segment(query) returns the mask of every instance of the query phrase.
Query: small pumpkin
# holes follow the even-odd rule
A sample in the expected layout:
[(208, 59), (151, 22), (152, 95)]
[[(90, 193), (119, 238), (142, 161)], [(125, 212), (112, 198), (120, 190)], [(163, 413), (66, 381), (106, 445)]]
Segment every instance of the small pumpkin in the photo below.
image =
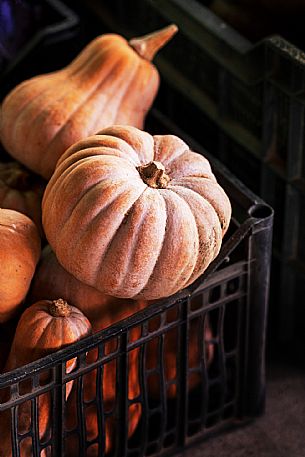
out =
[[(37, 302), (25, 310), (18, 323), (11, 350), (4, 371), (8, 372), (32, 362), (83, 338), (91, 333), (91, 325), (87, 318), (76, 308), (61, 299), (52, 301), (46, 300)], [(52, 395), (48, 392), (39, 396), (38, 400), (39, 416), (38, 422), (40, 439), (44, 438), (48, 430), (52, 411)], [(11, 457), (12, 453), (11, 446), (11, 413), (9, 409), (0, 413), (1, 442), (0, 457)], [(18, 432), (24, 434), (30, 429), (31, 419), (31, 400), (20, 404), (18, 408)], [(32, 447), (31, 440), (26, 439), (20, 443), (21, 455), (30, 457), (32, 453)], [(66, 371), (70, 372), (75, 367), (76, 359), (72, 359), (67, 362)], [(31, 380), (23, 381), (22, 388), (28, 392), (32, 390)], [(66, 398), (70, 394), (73, 382), (69, 382), (66, 386)], [(40, 382), (48, 383), (48, 374), (43, 374), (40, 378)], [(1, 392), (0, 397), (0, 403), (7, 399), (1, 398), (5, 394)]]
[(23, 214), (13, 210), (7, 209), (0, 209), (0, 323), (8, 320), (15, 315), (22, 304), (29, 289), (30, 285), (40, 254), (40, 237), (36, 226), (33, 221)]
[(60, 263), (79, 280), (107, 294), (122, 298), (156, 299), (171, 295), (190, 284), (201, 275), (220, 250), (223, 235), (228, 227), (231, 214), (230, 201), (213, 174), (208, 160), (201, 155), (191, 151), (185, 142), (173, 135), (151, 135), (132, 126), (112, 126), (71, 146), (61, 158), (44, 194), (42, 205), (42, 218), (46, 236)]
[(77, 141), (94, 133), (102, 128), (115, 123), (130, 124), (142, 128), (145, 116), (155, 98), (159, 85), (159, 75), (157, 69), (151, 62), (155, 54), (172, 36), (178, 28), (173, 25), (145, 37), (126, 41), (122, 36), (114, 34), (101, 35), (88, 44), (76, 58), (67, 67), (52, 73), (36, 76), (20, 84), (7, 95), (3, 102), (0, 123), (0, 138), (7, 151), (16, 159), (47, 179), (52, 175), (57, 161), (66, 149)]
[(13, 209), (26, 215), (34, 221), (42, 234), (41, 215), (41, 201), (45, 186), (45, 183), (39, 176), (35, 175), (25, 168), (19, 163), (14, 161), (0, 163), (0, 208)]

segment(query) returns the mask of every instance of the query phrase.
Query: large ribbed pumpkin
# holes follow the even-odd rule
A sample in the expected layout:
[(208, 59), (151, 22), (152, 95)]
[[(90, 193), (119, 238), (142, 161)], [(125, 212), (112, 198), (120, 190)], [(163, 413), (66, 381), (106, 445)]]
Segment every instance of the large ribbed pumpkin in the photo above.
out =
[(223, 189), (218, 184), (207, 159), (189, 149), (185, 142), (173, 135), (153, 136), (134, 127), (126, 126), (112, 126), (93, 136), (79, 142), (67, 150), (60, 160), (55, 172), (47, 186), (42, 202), (43, 224), (47, 238), (61, 264), (76, 277), (87, 284), (105, 293), (122, 298), (132, 298), (155, 299), (171, 295), (193, 282), (207, 267), (219, 252), (223, 236), (230, 222), (231, 208), (229, 200)]
[(13, 210), (7, 209), (0, 209), (0, 323), (8, 320), (15, 315), (22, 304), (29, 289), (30, 285), (40, 254), (40, 237), (36, 226), (33, 221), (23, 214)]
[(155, 54), (172, 36), (178, 28), (173, 25), (142, 38), (126, 41), (122, 36), (114, 34), (101, 35), (88, 44), (78, 56), (65, 68), (55, 72), (34, 77), (20, 84), (7, 95), (3, 102), (0, 126), (0, 138), (5, 148), (11, 155), (29, 168), (48, 179), (53, 173), (57, 160), (66, 149), (77, 141), (95, 133), (102, 128), (116, 123), (134, 125), (142, 129), (145, 116), (155, 98), (159, 85), (159, 75), (157, 69), (151, 62)]

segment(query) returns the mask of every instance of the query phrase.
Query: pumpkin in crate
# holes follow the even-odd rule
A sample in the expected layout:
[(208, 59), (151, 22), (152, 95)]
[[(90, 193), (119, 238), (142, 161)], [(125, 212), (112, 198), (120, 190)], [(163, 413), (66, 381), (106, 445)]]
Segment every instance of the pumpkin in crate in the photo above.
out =
[(23, 214), (13, 210), (7, 209), (0, 209), (0, 323), (5, 322), (17, 314), (18, 310), (22, 304), (29, 289), (30, 285), (40, 254), (40, 237), (36, 226), (33, 221)]
[(36, 76), (20, 84), (7, 95), (3, 102), (0, 123), (0, 138), (6, 150), (16, 159), (47, 179), (52, 175), (57, 161), (67, 148), (77, 141), (90, 135), (102, 128), (115, 123), (128, 124), (142, 128), (145, 116), (155, 98), (159, 85), (159, 75), (157, 69), (151, 62), (155, 54), (173, 35), (178, 30), (174, 24), (159, 31), (141, 38), (133, 39), (128, 42), (122, 36), (114, 34), (101, 35), (88, 44), (76, 58), (67, 67), (52, 73)]
[(103, 130), (98, 134), (82, 140), (69, 148), (59, 161), (56, 170), (46, 188), (42, 204), (42, 218), (46, 236), (59, 261), (63, 267), (81, 281), (107, 294), (121, 298), (154, 299), (169, 296), (189, 285), (201, 275), (220, 250), (222, 238), (228, 227), (231, 214), (230, 201), (213, 174), (208, 160), (201, 155), (191, 151), (184, 141), (173, 135), (151, 135), (132, 126), (113, 126)]
[[(4, 371), (8, 372), (32, 362), (66, 346), (78, 341), (91, 333), (91, 324), (81, 311), (61, 299), (39, 301), (25, 310), (18, 323), (10, 352)], [(51, 392), (40, 394), (37, 400), (38, 412), (38, 432), (41, 440), (46, 440), (50, 432), (49, 428), (53, 410), (52, 405), (53, 401)], [(11, 443), (11, 413), (9, 409), (0, 413), (1, 444), (0, 457), (8, 457), (12, 456)], [(30, 430), (32, 417), (32, 405), (29, 399), (19, 405), (17, 416), (17, 428), (19, 433), (25, 434)], [(20, 456), (32, 456), (32, 440), (26, 437), (20, 444)], [(40, 375), (39, 384), (46, 384), (52, 381), (51, 372), (47, 370)], [(20, 393), (21, 385), (19, 387), (19, 394), (32, 391), (32, 384), (30, 379), (22, 382), (22, 389)], [(66, 371), (70, 373), (77, 363), (74, 357), (66, 363)], [(8, 401), (9, 397), (7, 392), (0, 391), (0, 403)], [(73, 381), (66, 384), (66, 398), (71, 392)]]
[(39, 176), (35, 175), (25, 168), (19, 163), (15, 161), (8, 162), (0, 162), (0, 208), (13, 209), (26, 215), (34, 221), (42, 234), (41, 215), (41, 201), (45, 186), (45, 183)]

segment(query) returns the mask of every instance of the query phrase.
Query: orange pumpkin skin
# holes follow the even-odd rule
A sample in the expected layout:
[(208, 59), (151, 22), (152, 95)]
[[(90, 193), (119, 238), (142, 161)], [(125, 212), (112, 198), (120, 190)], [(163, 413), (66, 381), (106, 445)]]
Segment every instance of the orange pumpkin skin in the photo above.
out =
[[(14, 369), (25, 365), (77, 341), (91, 333), (91, 325), (89, 321), (79, 309), (70, 305), (63, 299), (55, 300), (42, 300), (37, 302), (26, 309), (23, 313), (18, 323), (10, 355), (4, 371), (10, 371)], [(69, 371), (74, 367), (75, 359), (68, 361), (67, 366)]]
[(45, 182), (39, 177), (34, 175), (27, 170), (19, 163), (14, 161), (0, 164), (0, 208), (12, 209), (26, 215), (35, 222), (35, 223), (42, 234), (41, 215), (41, 201), (45, 186)]
[[(25, 365), (77, 341), (89, 335), (92, 329), (89, 321), (78, 309), (69, 305), (62, 299), (52, 301), (46, 300), (37, 302), (25, 310), (18, 323), (10, 353), (4, 371), (8, 372)], [(52, 412), (52, 398), (49, 392), (39, 396), (38, 402), (39, 412), (39, 435), (42, 439), (47, 432)], [(7, 410), (0, 414), (1, 442), (0, 457), (11, 457), (11, 412)], [(31, 401), (26, 401), (18, 407), (18, 433), (25, 433), (29, 430), (31, 422)], [(26, 441), (21, 443), (21, 457), (32, 457), (32, 442)], [(67, 362), (66, 369), (68, 373), (75, 367), (76, 359), (72, 359)], [(32, 389), (31, 381), (25, 381), (23, 385), (28, 393)], [(66, 398), (70, 394), (73, 383), (69, 382), (66, 386)], [(40, 377), (40, 382), (48, 382), (48, 373)], [(0, 397), (0, 403), (4, 400)]]
[[(93, 331), (97, 332), (110, 326), (128, 317), (144, 308), (147, 304), (143, 301), (124, 300), (124, 302), (119, 300), (114, 300), (111, 306), (105, 306), (100, 316), (91, 322)], [(105, 411), (110, 411), (114, 406), (118, 398), (116, 379), (118, 375), (118, 368), (117, 364), (118, 358), (103, 365), (103, 380), (100, 387), (103, 394), (103, 403)], [(137, 348), (128, 353), (128, 396), (129, 400), (135, 399), (140, 394), (139, 375), (139, 356), (140, 350)], [(83, 389), (84, 401), (88, 402), (96, 397), (97, 382), (96, 379), (97, 374), (95, 370), (91, 370), (83, 379)], [(106, 421), (105, 428), (105, 452), (107, 453), (112, 450), (117, 440), (118, 429), (116, 421), (113, 416)], [(98, 426), (97, 409), (88, 407), (86, 409), (86, 436), (87, 440), (92, 440), (98, 436)], [(77, 399), (76, 384), (74, 384), (71, 395), (69, 396), (66, 409), (67, 415), (67, 429), (73, 429), (75, 425), (75, 419), (77, 416)], [(142, 411), (140, 403), (136, 403), (129, 407), (128, 416), (128, 436), (130, 437), (134, 432), (140, 419)], [(66, 444), (67, 448), (65, 453), (71, 457), (77, 457), (81, 454), (78, 445), (78, 440), (73, 437)], [(116, 351), (118, 343), (114, 340), (109, 340), (105, 345), (105, 354), (109, 354)], [(141, 329), (138, 327), (129, 332), (128, 342), (136, 341), (141, 335)], [(86, 455), (88, 457), (97, 457), (101, 452), (97, 445), (93, 445), (88, 448)], [(87, 358), (88, 364), (96, 362), (98, 354), (98, 349), (94, 349), (87, 354)]]
[(60, 296), (61, 297), (81, 310), (91, 322), (94, 322), (105, 309), (109, 309), (113, 306), (119, 306), (120, 302), (124, 307), (127, 300), (122, 300), (106, 295), (76, 279), (73, 275), (67, 272), (59, 263), (54, 253), (51, 249), (49, 244), (43, 249), (41, 257), (33, 278), (30, 291), (27, 298), (28, 302), (33, 303), (36, 301), (48, 298), (53, 299)]
[(16, 314), (24, 299), (28, 291), (40, 254), (40, 237), (37, 229), (33, 221), (23, 214), (13, 210), (5, 209), (0, 209), (0, 310), (0, 323), (8, 320)]
[(0, 125), (0, 138), (6, 150), (16, 159), (48, 180), (52, 174), (57, 161), (67, 148), (77, 141), (90, 135), (102, 128), (116, 123), (129, 124), (142, 128), (145, 116), (155, 98), (159, 85), (159, 73), (150, 60), (153, 56), (152, 48), (156, 52), (177, 31), (174, 25), (155, 34), (128, 42), (122, 36), (113, 34), (105, 34), (96, 38), (66, 67), (62, 70), (32, 78), (20, 84), (7, 95), (3, 102)]
[(61, 157), (55, 172), (48, 184), (42, 201), (42, 218), (46, 236), (59, 261), (67, 270), (81, 281), (109, 295), (120, 297), (152, 300), (171, 295), (190, 284), (198, 278), (219, 252), (223, 235), (227, 229), (231, 214), (231, 207), (228, 197), (216, 181), (208, 162), (202, 155), (192, 152), (182, 140), (173, 135), (153, 136), (132, 126), (112, 126), (93, 136), (76, 143)]

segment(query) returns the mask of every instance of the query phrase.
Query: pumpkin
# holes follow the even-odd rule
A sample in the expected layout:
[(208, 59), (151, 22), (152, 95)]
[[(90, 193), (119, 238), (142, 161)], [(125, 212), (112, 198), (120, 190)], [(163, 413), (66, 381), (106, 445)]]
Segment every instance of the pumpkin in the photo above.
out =
[(222, 238), (228, 227), (231, 214), (230, 201), (213, 174), (208, 160), (201, 155), (191, 151), (183, 140), (173, 135), (151, 135), (132, 126), (113, 126), (103, 130), (98, 134), (82, 140), (69, 148), (59, 161), (56, 170), (46, 188), (42, 204), (42, 219), (46, 236), (59, 261), (63, 267), (81, 281), (107, 294), (121, 298), (154, 299), (169, 296), (190, 284), (201, 275), (220, 250)]
[[(97, 382), (97, 370), (93, 369), (82, 378), (83, 402), (91, 402), (95, 399), (102, 398), (104, 411), (109, 412), (115, 409), (120, 397), (118, 389), (119, 370), (118, 366), (119, 356), (103, 365), (103, 374), (100, 386)], [(112, 302), (110, 306), (105, 306), (100, 316), (92, 321), (93, 332), (97, 332), (128, 317), (144, 308), (147, 304), (143, 301), (125, 300), (125, 306), (118, 300)], [(136, 348), (128, 353), (128, 400), (136, 399), (140, 392), (139, 377), (139, 359), (140, 349)], [(101, 432), (98, 424), (99, 420), (97, 408), (88, 403), (84, 406), (85, 416), (86, 439), (92, 442)], [(105, 421), (104, 436), (106, 453), (113, 449), (117, 441), (116, 437), (120, 431), (115, 412)], [(75, 382), (66, 406), (67, 422), (67, 429), (72, 430), (78, 426), (77, 419), (78, 401), (77, 386)], [(127, 428), (129, 438), (134, 432), (140, 419), (142, 410), (141, 404), (137, 402), (129, 406)], [(73, 433), (66, 442), (66, 454), (70, 457), (79, 456), (81, 452), (78, 439)], [(111, 339), (105, 343), (105, 354), (115, 353), (118, 343), (117, 339)], [(87, 448), (86, 456), (94, 457), (101, 454), (101, 449), (96, 443)], [(137, 340), (141, 335), (141, 328), (137, 327), (129, 332), (128, 339), (129, 343)], [(96, 348), (88, 352), (86, 360), (88, 364), (95, 363), (98, 357), (98, 349)], [(103, 394), (97, 393), (99, 388)]]
[(77, 141), (94, 133), (102, 128), (115, 123), (130, 124), (142, 128), (145, 116), (155, 98), (159, 85), (159, 73), (151, 61), (155, 54), (172, 36), (177, 30), (176, 26), (172, 25), (147, 36), (127, 41), (121, 35), (111, 34), (101, 35), (88, 44), (76, 58), (66, 67), (58, 71), (34, 77), (20, 84), (7, 95), (3, 102), (0, 124), (0, 138), (7, 151), (16, 159), (47, 179), (52, 175), (57, 161), (66, 149)]
[(105, 308), (108, 310), (115, 304), (117, 305), (121, 303), (124, 308), (126, 305), (126, 300), (122, 300), (106, 295), (91, 287), (81, 282), (63, 268), (59, 263), (49, 244), (43, 249), (41, 257), (33, 278), (30, 291), (26, 300), (30, 303), (47, 298), (54, 299), (59, 296), (63, 298), (81, 310), (91, 322), (98, 318)]
[(8, 320), (15, 315), (22, 304), (27, 293), (40, 255), (40, 237), (37, 228), (33, 221), (23, 214), (13, 210), (7, 209), (0, 209), (0, 323)]
[[(85, 316), (76, 308), (61, 299), (52, 301), (46, 300), (37, 302), (25, 310), (18, 323), (11, 350), (4, 371), (8, 372), (25, 365), (77, 341), (91, 333), (91, 325)], [(52, 412), (52, 395), (48, 392), (38, 397), (39, 417), (38, 421), (40, 438), (44, 439), (47, 434)], [(9, 409), (0, 413), (1, 443), (0, 457), (6, 457), (11, 456), (11, 414)], [(18, 432), (24, 434), (30, 429), (31, 421), (31, 401), (28, 400), (20, 404), (18, 410)], [(21, 455), (31, 457), (32, 442), (27, 439), (21, 442)], [(22, 382), (22, 388), (28, 392), (32, 390), (31, 379)], [(70, 372), (75, 367), (76, 359), (70, 359), (66, 365), (66, 371)], [(40, 375), (40, 383), (46, 383), (50, 381), (50, 373)], [(66, 398), (71, 392), (73, 381), (66, 384)], [(4, 401), (3, 392), (0, 396), (0, 403)]]
[(39, 177), (23, 167), (21, 164), (15, 161), (10, 161), (12, 162), (0, 163), (0, 207), (18, 211), (26, 215), (32, 219), (42, 234), (41, 215), (41, 202), (43, 193), (45, 186), (45, 182)]

